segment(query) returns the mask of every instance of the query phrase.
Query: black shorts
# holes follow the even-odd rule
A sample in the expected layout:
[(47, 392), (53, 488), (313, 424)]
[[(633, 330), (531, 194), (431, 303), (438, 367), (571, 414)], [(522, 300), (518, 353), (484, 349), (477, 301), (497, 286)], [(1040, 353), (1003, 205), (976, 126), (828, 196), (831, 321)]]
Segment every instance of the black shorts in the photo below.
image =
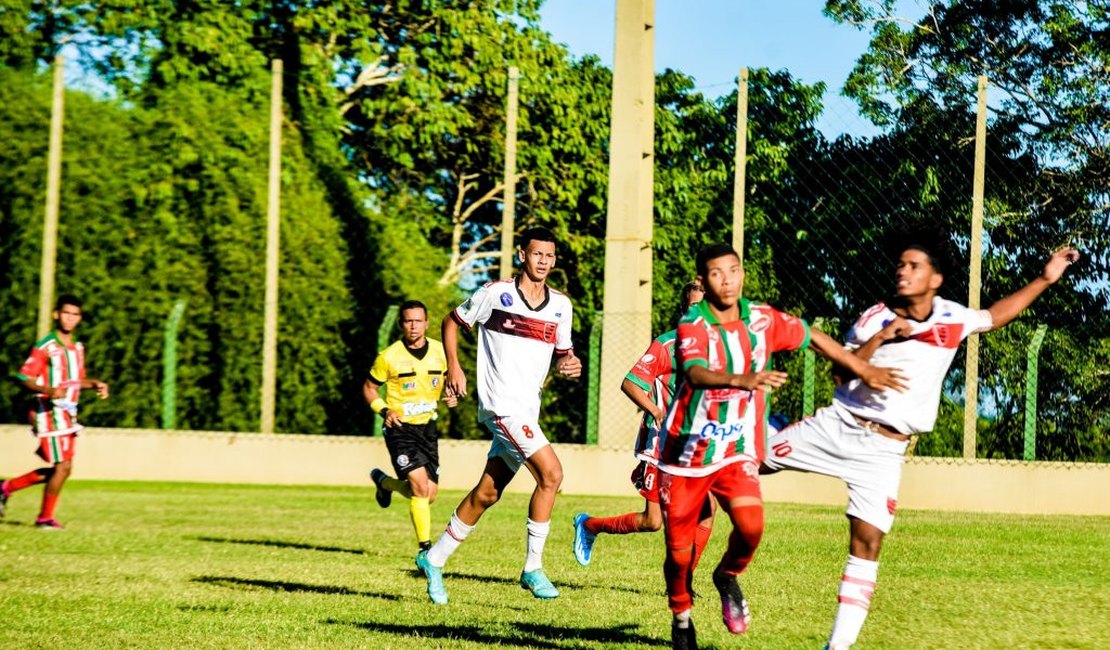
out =
[(397, 427), (384, 429), (385, 442), (394, 469), (399, 479), (405, 479), (411, 471), (424, 467), (432, 481), (438, 483), (438, 436), (435, 420), (423, 424), (402, 424)]

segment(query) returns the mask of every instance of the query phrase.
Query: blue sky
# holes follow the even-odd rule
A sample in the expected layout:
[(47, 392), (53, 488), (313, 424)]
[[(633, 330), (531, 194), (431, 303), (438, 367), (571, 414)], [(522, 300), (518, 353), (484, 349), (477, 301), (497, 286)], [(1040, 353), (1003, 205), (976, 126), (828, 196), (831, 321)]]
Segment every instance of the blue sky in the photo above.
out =
[[(673, 68), (695, 77), (698, 88), (711, 97), (731, 92), (740, 67), (763, 67), (788, 70), (795, 78), (808, 83), (825, 81), (827, 113), (820, 126), (829, 135), (847, 131), (860, 135), (873, 131), (856, 115), (855, 104), (838, 96), (845, 80), (870, 40), (867, 33), (845, 25), (838, 25), (823, 15), (824, 0), (655, 0), (655, 69)], [(541, 25), (575, 55), (597, 54), (606, 65), (612, 65), (615, 6), (614, 0), (548, 0), (543, 7)], [(924, 13), (913, 0), (902, 0), (903, 14), (915, 18)]]

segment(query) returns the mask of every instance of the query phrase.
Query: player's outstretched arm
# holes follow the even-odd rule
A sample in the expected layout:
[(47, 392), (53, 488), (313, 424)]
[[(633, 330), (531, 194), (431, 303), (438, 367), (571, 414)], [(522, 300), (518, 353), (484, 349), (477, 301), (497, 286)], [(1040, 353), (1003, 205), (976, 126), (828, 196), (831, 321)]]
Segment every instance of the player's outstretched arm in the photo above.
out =
[(699, 365), (694, 365), (686, 370), (686, 380), (694, 387), (699, 389), (712, 388), (740, 388), (745, 390), (772, 389), (778, 388), (785, 384), (788, 378), (787, 373), (775, 370), (770, 370), (751, 373), (737, 374), (714, 371)]
[(882, 368), (874, 366), (860, 357), (854, 354), (817, 328), (811, 328), (811, 342), (816, 350), (835, 364), (842, 366), (857, 376), (870, 387), (876, 390), (893, 389), (901, 392), (906, 389), (904, 378), (899, 369), (893, 368)]
[(442, 342), (447, 362), (447, 375), (445, 379), (445, 390), (449, 396), (457, 398), (466, 396), (467, 384), (466, 376), (458, 360), (458, 332), (459, 326), (449, 312), (443, 319), (441, 327)]
[(1027, 285), (1010, 295), (996, 302), (988, 309), (993, 319), (992, 329), (998, 329), (1008, 324), (1035, 301), (1048, 287), (1057, 282), (1069, 266), (1079, 259), (1079, 252), (1070, 247), (1064, 247), (1052, 253), (1041, 274)]

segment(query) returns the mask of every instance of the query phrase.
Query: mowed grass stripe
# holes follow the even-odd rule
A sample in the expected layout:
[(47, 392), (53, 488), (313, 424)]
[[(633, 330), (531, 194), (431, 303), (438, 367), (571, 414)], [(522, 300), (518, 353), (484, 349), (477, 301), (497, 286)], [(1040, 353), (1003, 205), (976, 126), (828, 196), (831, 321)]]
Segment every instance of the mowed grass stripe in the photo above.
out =
[[(41, 492), (37, 487), (14, 495), (0, 529), (0, 647), (161, 648), (668, 648), (669, 618), (661, 574), (663, 535), (600, 536), (590, 568), (578, 567), (571, 554), (571, 515), (582, 510), (605, 516), (641, 508), (639, 498), (560, 496), (545, 557), (546, 570), (563, 593), (556, 601), (538, 601), (517, 585), (524, 552), (527, 495), (509, 495), (488, 514), (446, 568), (450, 605), (431, 607), (412, 563), (415, 548), (405, 502), (398, 498), (388, 511), (375, 506), (372, 488), (267, 486), (75, 481), (67, 485), (58, 513), (68, 530), (52, 533), (32, 528)], [(883, 551), (878, 589), (860, 648), (1101, 648), (1110, 645), (1110, 517), (1044, 517), (904, 511)], [(724, 631), (709, 573), (725, 547), (727, 523), (720, 522), (696, 579), (697, 603), (694, 616), (702, 645), (713, 648), (820, 648), (835, 611), (835, 596), (847, 543), (846, 525), (840, 509), (771, 503), (767, 508), (767, 531), (752, 568), (740, 579), (756, 616), (752, 632), (741, 638)], [(463, 494), (445, 491), (432, 509), (436, 534)]]

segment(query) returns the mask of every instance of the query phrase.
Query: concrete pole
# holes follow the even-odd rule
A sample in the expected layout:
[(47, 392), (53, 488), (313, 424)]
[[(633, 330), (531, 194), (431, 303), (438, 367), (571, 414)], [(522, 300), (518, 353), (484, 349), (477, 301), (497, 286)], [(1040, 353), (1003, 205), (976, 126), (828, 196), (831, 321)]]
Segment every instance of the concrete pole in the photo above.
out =
[(40, 294), (37, 333), (40, 339), (53, 329), (53, 309), (56, 263), (57, 235), (59, 216), (64, 113), (64, 57), (59, 53), (54, 59), (53, 82), (53, 92), (48, 155), (47, 185), (43, 233), (40, 278)]
[(276, 388), (277, 336), (280, 236), (280, 214), (281, 130), (283, 115), (282, 99), (283, 61), (275, 58), (272, 62), (272, 74), (267, 223), (264, 318), (263, 356), (261, 399), (260, 432), (271, 434), (274, 430), (274, 420)]
[(616, 26), (612, 100), (604, 290), (598, 444), (604, 447), (629, 446), (639, 421), (639, 411), (618, 392), (624, 376), (651, 340), (653, 180), (654, 152), (654, 0), (616, 0)]
[(737, 123), (735, 149), (734, 180), (734, 209), (732, 245), (737, 252), (742, 264), (744, 259), (744, 226), (746, 187), (746, 161), (748, 114), (748, 81), (749, 73), (747, 68), (741, 68), (738, 79), (738, 92)]
[[(985, 183), (985, 161), (987, 114), (987, 76), (980, 76), (978, 82), (978, 101), (976, 131), (973, 193), (968, 306), (972, 309), (980, 309), (982, 241)], [(965, 399), (963, 455), (965, 459), (974, 459), (976, 455), (979, 350), (979, 334), (971, 334), (967, 341), (965, 376)]]
[(512, 277), (514, 249), (515, 209), (517, 134), (519, 69), (513, 66), (508, 69), (508, 88), (507, 92), (505, 152), (503, 184), (504, 188), (501, 238), (500, 279), (506, 279)]

